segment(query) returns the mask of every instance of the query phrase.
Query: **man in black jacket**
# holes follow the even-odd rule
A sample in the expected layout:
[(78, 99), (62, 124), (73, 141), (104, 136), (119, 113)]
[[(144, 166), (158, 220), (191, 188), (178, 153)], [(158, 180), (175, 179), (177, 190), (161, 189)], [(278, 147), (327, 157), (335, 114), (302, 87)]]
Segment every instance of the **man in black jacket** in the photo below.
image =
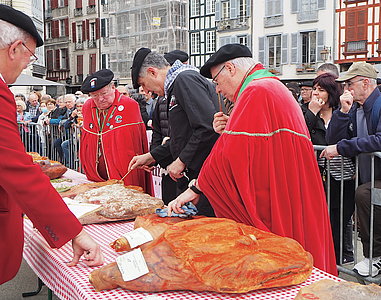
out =
[[(183, 64), (179, 61), (174, 62), (172, 68), (163, 56), (146, 48), (141, 48), (135, 53), (132, 69), (132, 79), (134, 88), (142, 87), (145, 92), (155, 93), (168, 99), (168, 112), (170, 131), (170, 142), (160, 146), (143, 155), (136, 156), (131, 160), (129, 169), (144, 168), (154, 164), (167, 165), (167, 170), (172, 179), (176, 181), (178, 194), (187, 189), (189, 181), (197, 177), (204, 161), (210, 152), (219, 135), (215, 133), (212, 126), (213, 116), (218, 110), (218, 99), (213, 86), (209, 81), (199, 74), (198, 69), (192, 66)], [(213, 215), (211, 207), (206, 198), (199, 202), (198, 207), (200, 214)]]

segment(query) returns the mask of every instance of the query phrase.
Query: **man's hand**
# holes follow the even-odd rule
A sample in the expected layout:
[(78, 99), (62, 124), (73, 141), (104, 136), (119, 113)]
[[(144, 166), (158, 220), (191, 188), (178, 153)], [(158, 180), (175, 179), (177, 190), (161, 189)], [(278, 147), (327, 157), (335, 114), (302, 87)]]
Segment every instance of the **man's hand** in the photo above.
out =
[(330, 145), (325, 148), (320, 155), (320, 158), (322, 158), (324, 157), (328, 159), (329, 160), (339, 155), (338, 151), (337, 150), (337, 145)]
[(166, 168), (171, 178), (175, 181), (177, 181), (177, 179), (182, 177), (184, 176), (183, 172), (186, 166), (178, 157), (175, 161), (174, 161)]
[(314, 94), (311, 99), (311, 100), (308, 105), (308, 109), (316, 115), (321, 110), (325, 103), (322, 99), (318, 99)]
[(148, 152), (148, 153), (140, 155), (134, 156), (131, 160), (129, 164), (128, 171), (138, 168), (147, 169), (146, 167), (149, 167), (156, 162), (152, 155)]
[(343, 94), (340, 97), (341, 107), (340, 111), (344, 113), (348, 113), (351, 108), (353, 104), (353, 95), (349, 90), (345, 90)]
[(186, 190), (175, 199), (170, 202), (169, 203), (167, 209), (168, 207), (168, 216), (170, 216), (172, 212), (172, 211), (176, 213), (184, 213), (184, 210), (180, 208), (185, 204), (189, 202), (192, 202), (195, 206), (199, 201), (199, 199), (200, 195), (196, 194), (189, 188)]
[(85, 256), (83, 262), (88, 266), (98, 266), (104, 264), (103, 256), (100, 247), (83, 228), (82, 230), (72, 241), (73, 252), (74, 254), (72, 261), (67, 266), (74, 266), (78, 263), (81, 256)]
[(218, 112), (214, 114), (213, 127), (214, 131), (219, 134), (223, 134), (222, 133), (226, 126), (226, 124), (229, 118), (230, 117), (226, 115), (222, 112)]

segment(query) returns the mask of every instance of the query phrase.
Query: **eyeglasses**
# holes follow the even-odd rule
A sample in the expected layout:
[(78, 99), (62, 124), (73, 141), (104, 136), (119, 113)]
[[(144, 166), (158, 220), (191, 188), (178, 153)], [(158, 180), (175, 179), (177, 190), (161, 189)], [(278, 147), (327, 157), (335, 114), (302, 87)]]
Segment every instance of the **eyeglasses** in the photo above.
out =
[(38, 57), (26, 46), (24, 42), (22, 42), (22, 44), (30, 53), (31, 54), (29, 63), (28, 64), (29, 67), (31, 65), (38, 60)]
[(212, 79), (212, 82), (217, 85), (218, 84), (216, 80), (219, 75), (225, 67), (225, 64)]
[(344, 82), (343, 85), (348, 88), (353, 84), (360, 81), (362, 81), (366, 78), (361, 78), (363, 79), (359, 79), (355, 81), (349, 81), (349, 80)]

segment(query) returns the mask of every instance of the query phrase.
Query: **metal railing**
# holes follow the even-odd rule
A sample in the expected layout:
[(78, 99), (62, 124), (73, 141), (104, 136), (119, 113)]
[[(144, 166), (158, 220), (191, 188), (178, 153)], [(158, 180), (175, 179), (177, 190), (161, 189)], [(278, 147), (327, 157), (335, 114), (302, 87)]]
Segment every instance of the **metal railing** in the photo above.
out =
[[(363, 153), (370, 156), (371, 162), (371, 191), (370, 208), (369, 225), (370, 229), (369, 252), (369, 274), (372, 274), (372, 265), (374, 236), (374, 212), (375, 206), (381, 206), (381, 189), (375, 188), (375, 157), (381, 159), (381, 152), (375, 152), (371, 153)], [(340, 185), (340, 256), (339, 261), (343, 263), (343, 253), (344, 247), (343, 243), (345, 226), (343, 218), (344, 210), (344, 191), (345, 187), (344, 182), (344, 161), (342, 157), (340, 169), (341, 174)], [(365, 284), (366, 282), (378, 284), (381, 284), (381, 274), (374, 277), (370, 276), (362, 276), (355, 272), (351, 267), (353, 265), (341, 263), (342, 264), (338, 264), (338, 271), (356, 278), (360, 283)], [(354, 228), (353, 233), (354, 265), (356, 265), (358, 261), (358, 244), (359, 236), (358, 227), (359, 229), (357, 208), (356, 205), (353, 215), (354, 225), (352, 229)], [(359, 185), (359, 159), (357, 155), (355, 159), (355, 173), (354, 177), (355, 185), (355, 189), (357, 189)], [(328, 210), (330, 211), (331, 205), (331, 180), (326, 180), (326, 190)], [(331, 174), (331, 161), (327, 159), (327, 177), (330, 178)], [(315, 153), (318, 153), (326, 148), (326, 146), (314, 145)]]

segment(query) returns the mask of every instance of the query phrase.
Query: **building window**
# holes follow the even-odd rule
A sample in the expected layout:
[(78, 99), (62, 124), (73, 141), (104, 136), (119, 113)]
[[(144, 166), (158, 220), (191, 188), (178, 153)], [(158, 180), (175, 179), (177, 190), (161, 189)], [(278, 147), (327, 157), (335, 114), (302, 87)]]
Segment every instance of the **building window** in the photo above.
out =
[(200, 14), (200, 0), (191, 0), (191, 12), (190, 16), (199, 16)]
[(60, 29), (59, 35), (60, 33), (60, 37), (66, 36), (65, 24), (65, 20), (63, 19), (64, 20), (59, 20), (60, 27), (58, 28), (60, 28), (59, 31)]
[(249, 0), (239, 0), (239, 15), (240, 21), (244, 21), (247, 16), (247, 1), (251, 1)]
[(268, 68), (275, 68), (280, 67), (281, 63), (281, 35), (276, 35), (272, 36), (268, 36), (267, 39), (267, 50), (268, 48), (267, 55), (268, 59), (267, 64), (266, 62)]
[(83, 41), (82, 32), (82, 24), (78, 24), (80, 25), (77, 25), (77, 29), (76, 33), (77, 41), (75, 42), (80, 43), (84, 42)]
[(60, 60), (60, 64), (62, 69), (69, 69), (68, 60), (68, 49), (64, 48), (66, 49), (61, 49), (60, 53), (61, 57)]
[(207, 31), (206, 34), (206, 52), (209, 53), (214, 53), (216, 49), (216, 44), (215, 39), (216, 41), (215, 31)]
[(313, 31), (309, 32), (302, 32), (301, 35), (301, 41), (302, 45), (301, 50), (301, 59), (303, 64), (312, 64), (316, 63), (316, 46), (317, 48), (316, 41), (316, 31)]
[(191, 33), (191, 53), (194, 54), (199, 54), (200, 52), (200, 33), (198, 32), (194, 33)]
[(46, 37), (47, 39), (51, 39), (52, 37), (52, 24), (51, 22), (47, 22), (46, 25)]
[(109, 54), (102, 54), (102, 59), (101, 63), (102, 65), (102, 69), (105, 69), (109, 68), (110, 64), (109, 63)]
[(64, 7), (65, 5), (65, 0), (58, 0), (58, 7)]
[(300, 0), (300, 9), (298, 15), (298, 22), (302, 22), (306, 21), (306, 22), (310, 21), (314, 21), (318, 19), (318, 0)]
[(265, 4), (265, 16), (269, 17), (270, 16), (274, 16), (281, 15), (282, 13), (282, 1), (280, 0), (267, 0)]
[(225, 1), (221, 3), (222, 5), (222, 12), (221, 19), (229, 19), (230, 15), (230, 1)]
[(205, 4), (206, 6), (205, 11), (206, 9), (206, 14), (211, 14), (215, 13), (215, 0), (205, 0)]
[(94, 22), (92, 23), (90, 23), (90, 41), (95, 41), (96, 39), (96, 23)]
[(103, 18), (105, 19), (101, 19), (101, 37), (108, 37), (109, 35), (109, 19), (107, 18)]
[(248, 40), (247, 35), (243, 35), (245, 36), (238, 36), (237, 35), (238, 43), (242, 45), (249, 46), (248, 44)]

